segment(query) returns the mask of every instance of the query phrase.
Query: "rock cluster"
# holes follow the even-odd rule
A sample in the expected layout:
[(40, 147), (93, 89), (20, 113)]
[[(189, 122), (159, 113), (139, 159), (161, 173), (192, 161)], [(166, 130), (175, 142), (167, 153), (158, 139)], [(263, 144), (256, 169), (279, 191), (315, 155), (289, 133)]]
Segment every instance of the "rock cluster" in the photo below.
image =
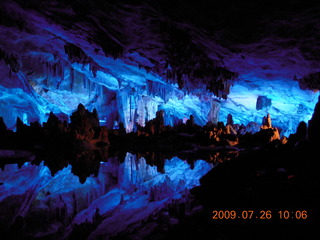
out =
[[(108, 144), (109, 146), (108, 133), (106, 128), (100, 126), (98, 116), (96, 111), (90, 112), (84, 108), (83, 104), (79, 104), (78, 109), (72, 115), (70, 125), (66, 121), (62, 121), (50, 111), (48, 120), (42, 126), (37, 122), (33, 122), (29, 126), (25, 124), (17, 117), (16, 132), (7, 129), (1, 117), (0, 120), (0, 149), (23, 150), (34, 153), (36, 157), (35, 161), (38, 162), (44, 160), (51, 170), (52, 175), (66, 166), (70, 163), (72, 164), (74, 173), (80, 177), (80, 181), (84, 182), (87, 176), (98, 173), (100, 161), (106, 158)], [(26, 157), (24, 161), (29, 161), (30, 157)]]
[[(78, 108), (70, 117), (71, 122), (62, 121), (51, 112), (47, 121), (42, 127), (38, 122), (31, 123), (29, 127), (17, 118), (17, 133), (7, 130), (5, 124), (0, 120), (0, 141), (2, 149), (19, 149), (33, 151), (39, 159), (45, 159), (53, 174), (59, 170), (69, 162), (74, 163), (74, 170), (78, 175), (88, 176), (87, 172), (82, 173), (76, 165), (87, 165), (91, 172), (97, 172), (100, 160), (109, 154), (122, 159), (126, 152), (132, 152), (145, 157), (149, 164), (157, 165), (159, 171), (162, 171), (163, 161), (167, 158), (178, 156), (191, 164), (198, 159), (202, 159), (216, 163), (220, 163), (239, 155), (240, 149), (261, 147), (280, 138), (280, 134), (278, 128), (272, 126), (270, 114), (263, 118), (262, 125), (252, 122), (245, 126), (234, 123), (232, 115), (228, 114), (226, 126), (223, 122), (209, 123), (202, 127), (196, 124), (192, 114), (185, 123), (180, 122), (174, 126), (165, 126), (164, 119), (165, 112), (161, 110), (156, 113), (156, 117), (146, 123), (145, 127), (139, 126), (136, 132), (126, 133), (123, 123), (119, 123), (118, 129), (110, 130), (100, 126), (97, 111), (90, 112), (80, 103)], [(291, 136), (289, 143), (296, 142), (295, 138), (303, 138), (305, 130), (301, 124), (295, 137)], [(288, 141), (283, 137), (282, 143)], [(85, 181), (85, 177), (81, 177), (81, 181)], [(107, 150), (105, 146), (110, 146)]]
[[(319, 124), (319, 102), (314, 110), (314, 114), (308, 125), (304, 122), (300, 123), (295, 134), (291, 134), (288, 139), (279, 140), (278, 130), (272, 127), (270, 115), (266, 116), (263, 120), (263, 124), (260, 131), (256, 134), (256, 139), (260, 138), (268, 142), (258, 148), (249, 148), (239, 153), (237, 158), (234, 158), (229, 161), (221, 163), (214, 168), (200, 180), (201, 186), (192, 189), (192, 192), (205, 208), (209, 212), (216, 210), (231, 209), (240, 212), (244, 210), (250, 209), (256, 212), (266, 209), (270, 211), (273, 215), (269, 222), (279, 227), (280, 230), (278, 211), (284, 209), (304, 209), (309, 215), (302, 226), (300, 221), (295, 227), (303, 227), (304, 231), (315, 230), (319, 223), (318, 217), (319, 209), (317, 203), (320, 199), (319, 188), (320, 180), (318, 173), (318, 151), (316, 147), (318, 145), (320, 137)], [(294, 215), (290, 220), (297, 221)]]
[[(154, 166), (152, 172), (164, 172), (165, 160), (177, 156), (191, 165), (191, 169), (197, 167), (196, 159), (204, 159), (217, 165), (211, 171), (200, 180), (201, 186), (192, 189), (192, 193), (210, 213), (214, 209), (232, 209), (237, 210), (252, 209), (256, 211), (263, 209), (273, 210), (289, 208), (296, 209), (301, 208), (316, 212), (318, 200), (310, 204), (310, 199), (320, 200), (317, 198), (318, 190), (313, 186), (318, 186), (320, 182), (317, 172), (316, 150), (315, 145), (320, 136), (316, 133), (319, 108), (319, 103), (315, 109), (315, 113), (308, 126), (302, 121), (298, 127), (297, 131), (288, 138), (280, 140), (280, 130), (272, 126), (272, 120), (269, 114), (262, 119), (262, 125), (252, 123), (246, 126), (234, 123), (232, 115), (228, 114), (226, 126), (222, 122), (208, 123), (202, 127), (195, 123), (192, 114), (185, 123), (180, 122), (173, 127), (164, 126), (164, 111), (160, 111), (156, 114), (156, 118), (148, 122), (147, 126), (139, 128), (137, 132), (126, 133), (123, 124), (119, 123), (119, 129), (109, 130), (99, 126), (99, 121), (96, 111), (90, 112), (80, 105), (75, 113), (71, 117), (71, 123), (63, 122), (51, 112), (47, 121), (43, 126), (36, 122), (28, 126), (17, 118), (17, 132), (8, 131), (0, 117), (0, 138), (1, 148), (14, 148), (28, 150), (34, 152), (37, 158), (44, 159), (52, 174), (65, 167), (70, 162), (72, 166), (72, 172), (79, 177), (81, 183), (85, 183), (88, 176), (93, 175), (97, 176), (101, 161), (109, 156), (127, 164), (130, 170), (125, 178), (123, 187), (133, 191), (132, 185), (125, 183), (129, 180), (139, 184), (139, 179), (134, 180), (136, 176), (135, 171), (140, 171), (141, 165), (137, 164), (136, 159), (132, 157), (129, 164), (125, 152), (129, 151), (137, 154), (137, 159), (144, 157), (145, 163)], [(161, 185), (150, 188), (150, 192), (146, 196), (148, 203), (152, 204), (171, 194), (166, 181)], [(120, 202), (126, 201), (122, 196)], [(1, 153), (12, 154), (7, 151)], [(310, 216), (310, 221), (315, 219)]]

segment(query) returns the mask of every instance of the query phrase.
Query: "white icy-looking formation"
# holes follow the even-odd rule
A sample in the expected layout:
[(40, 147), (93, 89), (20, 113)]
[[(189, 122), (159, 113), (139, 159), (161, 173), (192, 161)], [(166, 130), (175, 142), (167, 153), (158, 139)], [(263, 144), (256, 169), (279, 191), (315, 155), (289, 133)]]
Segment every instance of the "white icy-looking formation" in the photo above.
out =
[[(111, 216), (106, 218), (90, 236), (89, 239), (94, 239), (101, 238), (108, 239), (108, 237), (126, 230), (128, 226), (141, 221), (150, 215), (154, 214), (163, 208), (165, 203), (170, 203), (173, 199), (177, 199), (181, 198), (185, 191), (199, 184), (199, 176), (202, 176), (211, 169), (210, 164), (200, 160), (195, 163), (194, 169), (190, 169), (189, 164), (177, 158), (165, 161), (164, 173), (162, 174), (156, 171), (156, 167), (152, 167), (146, 164), (144, 159), (137, 160), (133, 155), (127, 154), (123, 176), (119, 182), (119, 189), (127, 189), (127, 193), (118, 192), (122, 197), (122, 204), (118, 205), (116, 210), (112, 211)], [(119, 201), (119, 196), (116, 200)], [(94, 213), (92, 210), (91, 215)], [(105, 213), (100, 211), (101, 214)]]
[[(263, 116), (270, 114), (273, 122), (273, 126), (282, 128), (284, 130), (283, 135), (288, 136), (292, 133), (295, 133), (298, 125), (301, 121), (308, 122), (313, 114), (314, 107), (317, 102), (319, 93), (308, 90), (302, 91), (299, 86), (298, 82), (286, 80), (273, 80), (269, 82), (265, 80), (246, 76), (247, 77), (233, 86), (227, 100), (222, 100), (219, 117), (222, 121), (226, 121), (228, 113), (231, 113), (235, 123), (247, 125), (251, 120), (261, 125)], [(256, 110), (256, 105), (258, 96), (265, 96), (271, 99), (271, 106), (265, 108), (260, 110)]]
[[(2, 169), (0, 172), (0, 182), (3, 183), (0, 187), (0, 208), (2, 211), (1, 217), (0, 215), (1, 230), (6, 230), (14, 223), (18, 216), (25, 217), (28, 213), (40, 189), (51, 179), (50, 170), (42, 165), (40, 167), (34, 166), (30, 166), (30, 164), (26, 163), (19, 170), (17, 164), (13, 165), (6, 165), (4, 172)], [(10, 209), (14, 209), (14, 211), (10, 211)]]
[[(259, 42), (235, 47), (241, 49), (241, 54), (229, 50), (218, 43), (199, 28), (189, 23), (179, 24), (165, 18), (160, 21), (169, 22), (186, 34), (181, 36), (191, 37), (190, 45), (185, 45), (186, 50), (195, 44), (195, 49), (203, 49), (203, 54), (212, 60), (204, 70), (211, 72), (216, 62), (240, 77), (235, 81), (227, 101), (218, 99), (206, 90), (205, 82), (219, 79), (222, 76), (194, 79), (185, 76), (196, 66), (185, 65), (183, 61), (175, 68), (188, 67), (182, 72), (185, 89), (180, 90), (176, 82), (166, 78), (168, 73), (174, 68), (175, 61), (168, 62), (168, 56), (176, 54), (174, 46), (167, 52), (172, 40), (169, 33), (163, 34), (162, 24), (158, 24), (158, 14), (142, 16), (139, 4), (131, 5), (132, 11), (119, 11), (122, 7), (106, 3), (112, 10), (105, 12), (99, 8), (93, 7), (100, 2), (84, 6), (78, 1), (79, 9), (72, 4), (48, 4), (44, 2), (37, 7), (43, 11), (32, 10), (32, 6), (26, 7), (22, 1), (2, 1), (1, 6), (4, 16), (0, 28), (0, 34), (7, 37), (0, 38), (1, 53), (0, 66), (0, 114), (9, 128), (15, 129), (16, 116), (28, 123), (35, 120), (46, 121), (49, 112), (70, 115), (80, 102), (91, 111), (96, 108), (102, 123), (112, 129), (114, 121), (122, 121), (128, 132), (134, 130), (137, 123), (143, 126), (145, 122), (155, 117), (155, 112), (162, 109), (166, 111), (165, 124), (173, 125), (180, 119), (188, 118), (192, 113), (197, 124), (204, 125), (208, 121), (226, 121), (226, 116), (231, 112), (236, 123), (243, 124), (253, 121), (260, 123), (263, 116), (270, 112), (276, 127), (284, 128), (286, 136), (295, 130), (300, 121), (308, 121), (317, 100), (317, 94), (299, 89), (298, 83), (293, 79), (300, 79), (319, 70), (319, 64), (307, 59), (300, 47), (288, 48), (285, 39), (263, 39)], [(270, 109), (256, 110), (255, 104), (258, 96), (266, 96), (273, 101)], [(78, 10), (82, 8), (94, 10), (88, 16), (95, 24), (79, 21)], [(193, 56), (190, 63), (202, 64), (200, 55), (190, 53), (183, 57)], [(221, 101), (221, 113), (218, 117), (220, 107), (212, 109), (214, 99)], [(142, 8), (155, 14), (152, 4), (147, 4)], [(229, 85), (225, 79), (215, 85), (218, 89), (225, 84)], [(127, 37), (127, 47), (116, 32)], [(112, 48), (112, 42), (119, 47), (124, 47), (123, 51)], [(105, 42), (104, 34), (108, 35), (112, 40), (109, 47), (110, 42)], [(92, 39), (98, 32), (103, 34), (96, 39)], [(112, 53), (119, 51), (117, 58)], [(117, 18), (117, 23), (111, 24)]]
[[(102, 122), (111, 129), (115, 120), (123, 122), (127, 132), (134, 131), (136, 123), (144, 127), (146, 121), (155, 118), (157, 110), (165, 110), (164, 120), (166, 125), (173, 125), (182, 119), (188, 118), (192, 114), (197, 124), (203, 125), (210, 121), (221, 121), (226, 122), (227, 116), (231, 112), (235, 123), (246, 124), (252, 121), (260, 124), (263, 117), (270, 112), (275, 127), (279, 127), (285, 130), (284, 136), (294, 132), (300, 121), (308, 121), (312, 115), (318, 94), (311, 91), (302, 91), (297, 82), (282, 80), (273, 80), (269, 82), (262, 79), (255, 78), (251, 76), (238, 81), (233, 86), (227, 100), (215, 99), (208, 91), (187, 93), (181, 90), (175, 85), (159, 81), (155, 76), (152, 80), (135, 80), (135, 76), (126, 76), (127, 79), (122, 81), (120, 86), (110, 87), (109, 83), (116, 83), (112, 76), (98, 71), (95, 78), (86, 65), (81, 67), (73, 63), (74, 70), (71, 66), (64, 66), (63, 79), (55, 74), (49, 66), (44, 77), (40, 73), (33, 77), (26, 78), (22, 73), (12, 73), (9, 79), (9, 69), (0, 62), (0, 70), (2, 70), (0, 81), (0, 100), (1, 104), (0, 112), (9, 128), (14, 129), (17, 116), (27, 124), (34, 120), (47, 121), (48, 113), (52, 111), (57, 114), (65, 114), (70, 115), (81, 101), (89, 110), (97, 109)], [(258, 96), (265, 96), (271, 99), (271, 106), (260, 110), (255, 109)]]
[[(44, 165), (36, 166), (26, 163), (19, 169), (14, 165), (6, 165), (5, 170), (0, 172), (0, 182), (4, 182), (0, 187), (0, 208), (6, 208), (14, 207), (18, 209), (13, 216), (6, 212), (0, 218), (2, 223), (6, 222), (5, 226), (12, 224), (19, 215), (29, 220), (45, 219), (49, 221), (42, 221), (36, 227), (36, 231), (31, 233), (36, 237), (47, 236), (51, 234), (57, 234), (58, 229), (65, 229), (65, 238), (71, 233), (74, 224), (94, 221), (94, 216), (98, 210), (99, 214), (104, 216), (104, 220), (91, 235), (90, 238), (95, 240), (97, 236), (110, 236), (125, 230), (130, 225), (139, 222), (160, 210), (173, 199), (180, 199), (187, 190), (199, 184), (199, 179), (211, 169), (211, 165), (201, 160), (195, 163), (194, 169), (190, 169), (190, 164), (177, 158), (165, 161), (164, 173), (159, 173), (156, 166), (151, 166), (147, 164), (144, 158), (138, 158), (128, 152), (125, 161), (121, 164), (114, 158), (105, 163), (101, 163), (100, 170), (98, 177), (89, 177), (84, 184), (80, 183), (78, 177), (71, 174), (71, 166), (64, 168), (52, 177), (48, 168)], [(22, 199), (21, 201), (9, 201), (13, 198)]]
[(17, 164), (13, 164), (5, 165), (4, 170), (0, 170), (0, 182), (3, 182), (4, 184), (0, 186), (1, 191), (0, 200), (1, 202), (5, 198), (11, 195), (18, 195), (26, 193), (26, 189), (34, 189), (37, 191), (44, 186), (44, 184), (48, 182), (51, 178), (50, 170), (46, 167), (42, 165), (38, 166), (31, 165), (30, 163), (26, 163), (19, 169)]
[[(210, 121), (221, 121), (225, 122), (229, 113), (233, 115), (234, 122), (245, 125), (252, 121), (260, 124), (262, 119), (267, 113), (271, 114), (274, 126), (285, 130), (282, 134), (287, 135), (294, 132), (300, 121), (306, 122), (310, 119), (319, 94), (308, 90), (302, 91), (299, 87), (298, 82), (287, 80), (266, 80), (251, 76), (244, 76), (232, 86), (227, 100), (217, 99), (206, 91), (186, 92), (178, 89), (177, 85), (163, 82), (156, 75), (150, 75), (149, 79), (127, 74), (125, 79), (119, 80), (119, 84), (112, 75), (98, 71), (94, 77), (87, 64), (82, 66), (75, 63), (71, 65), (61, 60), (52, 65), (37, 66), (33, 75), (27, 76), (22, 72), (14, 73), (0, 60), (0, 88), (1, 92), (0, 97), (1, 106), (0, 112), (9, 128), (14, 129), (17, 116), (27, 124), (34, 120), (47, 121), (48, 113), (52, 111), (57, 114), (65, 114), (70, 115), (81, 101), (89, 110), (97, 109), (102, 123), (112, 129), (114, 121), (119, 121), (123, 122), (127, 132), (134, 131), (136, 123), (144, 127), (146, 121), (155, 118), (157, 110), (165, 110), (164, 120), (166, 125), (173, 125), (182, 119), (188, 118), (192, 114), (197, 124), (203, 125)], [(260, 110), (255, 109), (258, 96), (265, 96), (271, 99), (271, 106)], [(30, 57), (30, 62), (35, 61)], [(64, 73), (59, 75), (59, 71)]]
[[(71, 115), (80, 102), (91, 111), (96, 108), (102, 122), (112, 129), (114, 121), (123, 122), (127, 132), (134, 131), (137, 124), (144, 126), (145, 122), (155, 118), (157, 110), (163, 109), (166, 113), (165, 124), (174, 125), (179, 119), (188, 118), (193, 113), (196, 124), (203, 125), (209, 120), (208, 115), (211, 109), (210, 101), (214, 98), (211, 93), (205, 91), (201, 96), (179, 90), (177, 85), (163, 82), (160, 77), (152, 74), (146, 74), (144, 69), (135, 69), (135, 73), (139, 71), (142, 77), (131, 72), (117, 77), (117, 79), (107, 72), (97, 71), (95, 75), (89, 70), (89, 64), (81, 65), (75, 63), (71, 64), (63, 60), (49, 62), (42, 55), (35, 57), (30, 56), (26, 61), (31, 65), (23, 72), (15, 73), (10, 71), (9, 67), (0, 60), (0, 86), (1, 90), (0, 97), (1, 104), (0, 113), (9, 128), (14, 130), (17, 116), (27, 124), (37, 120), (41, 123), (47, 120), (49, 111), (59, 114)], [(122, 69), (117, 60), (113, 65), (115, 71)], [(26, 74), (32, 72), (31, 76)], [(40, 59), (43, 63), (39, 64)]]
[[(234, 71), (240, 73), (239, 78), (232, 87), (227, 100), (218, 99), (206, 90), (204, 85), (202, 89), (180, 90), (177, 85), (166, 81), (164, 77), (140, 68), (139, 63), (149, 67), (150, 63), (135, 52), (128, 54), (128, 59), (124, 60), (104, 56), (101, 51), (93, 52), (93, 46), (88, 46), (75, 36), (59, 28), (44, 26), (40, 19), (35, 19), (35, 23), (41, 27), (45, 27), (49, 35), (42, 35), (37, 38), (26, 33), (17, 32), (10, 28), (1, 28), (2, 33), (7, 34), (20, 43), (13, 48), (8, 45), (4, 45), (8, 55), (13, 54), (20, 54), (17, 61), (21, 64), (19, 72), (13, 72), (4, 61), (0, 59), (0, 114), (9, 128), (14, 129), (17, 116), (21, 118), (28, 124), (34, 120), (46, 121), (50, 110), (57, 114), (64, 114), (69, 115), (76, 110), (78, 104), (82, 103), (91, 111), (96, 108), (102, 122), (112, 129), (114, 121), (123, 122), (127, 132), (135, 130), (136, 123), (144, 127), (145, 122), (154, 118), (158, 110), (165, 109), (165, 124), (173, 125), (181, 119), (188, 118), (192, 113), (197, 124), (203, 125), (210, 121), (226, 121), (226, 116), (231, 113), (236, 123), (243, 124), (254, 121), (260, 124), (263, 116), (270, 112), (275, 127), (284, 128), (286, 135), (293, 133), (301, 120), (307, 122), (310, 118), (319, 94), (311, 91), (304, 91), (299, 88), (298, 82), (292, 81), (292, 76), (284, 75), (277, 79), (269, 79), (251, 69), (244, 70), (232, 61), (227, 64)], [(64, 48), (67, 42), (73, 42), (72, 38), (81, 41), (76, 45), (89, 58), (93, 59), (94, 63), (84, 63), (70, 62)], [(266, 96), (272, 100), (272, 105), (268, 108), (259, 111), (255, 107), (258, 96)], [(44, 53), (37, 48), (44, 48), (55, 49), (55, 55), (47, 49)], [(214, 108), (213, 101), (221, 102), (221, 107)], [(60, 38), (52, 37), (52, 33), (58, 31)], [(100, 68), (93, 71), (92, 66), (95, 62)], [(23, 49), (23, 45), (30, 45), (26, 54)]]
[[(15, 165), (6, 165), (4, 171), (0, 171), (0, 182), (4, 183), (0, 187), (0, 208), (3, 209), (12, 207), (16, 209), (14, 213), (9, 215), (3, 214), (0, 219), (4, 226), (10, 226), (15, 220), (19, 216), (26, 218), (31, 218), (40, 213), (40, 218), (51, 219), (50, 226), (46, 226), (44, 221), (39, 226), (38, 236), (49, 234), (49, 230), (54, 231), (63, 224), (68, 224), (75, 214), (85, 208), (95, 199), (105, 193), (110, 183), (106, 175), (102, 175), (98, 178), (91, 177), (83, 184), (79, 183), (79, 178), (71, 173), (71, 165), (61, 170), (52, 177), (49, 169), (42, 164), (39, 167), (26, 162), (20, 169)], [(20, 201), (11, 201), (12, 198), (20, 199)]]

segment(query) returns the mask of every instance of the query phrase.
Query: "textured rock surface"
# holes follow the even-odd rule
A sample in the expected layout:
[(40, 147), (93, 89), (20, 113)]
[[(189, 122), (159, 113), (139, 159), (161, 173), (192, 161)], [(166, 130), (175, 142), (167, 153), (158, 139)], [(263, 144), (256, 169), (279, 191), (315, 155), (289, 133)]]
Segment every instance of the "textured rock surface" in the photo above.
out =
[[(81, 184), (76, 176), (72, 174), (71, 166), (66, 167), (52, 176), (48, 168), (42, 164), (36, 166), (26, 163), (19, 169), (15, 164), (7, 165), (0, 173), (0, 189), (1, 193), (0, 200), (0, 206), (3, 211), (0, 218), (1, 224), (0, 233), (18, 239), (29, 236), (35, 239), (43, 237), (68, 239), (69, 235), (80, 237), (81, 227), (87, 224), (97, 224), (88, 234), (87, 239), (96, 239), (100, 237), (109, 238), (120, 233), (129, 232), (135, 229), (144, 229), (143, 221), (147, 221), (150, 215), (155, 215), (176, 199), (184, 199), (189, 189), (199, 184), (199, 178), (211, 169), (212, 165), (200, 160), (196, 162), (192, 170), (189, 164), (177, 158), (165, 161), (163, 173), (158, 172), (156, 166), (149, 166), (144, 158), (139, 159), (128, 152), (123, 163), (119, 163), (118, 159), (111, 159), (107, 162), (101, 164), (98, 177), (90, 176), (85, 183)], [(14, 232), (15, 227), (20, 227), (19, 232)], [(99, 223), (98, 218), (104, 220)]]
[[(318, 30), (316, 10), (320, 8), (315, 2), (307, 4), (303, 1), (285, 1), (280, 4), (275, 1), (264, 2), (259, 5), (246, 1), (243, 5), (235, 1), (216, 4), (214, 9), (208, 8), (205, 1), (190, 3), (159, 1), (114, 1), (108, 2), (97, 0), (86, 3), (79, 1), (59, 1), (55, 0), (48, 2), (11, 0), (1, 2), (0, 34), (5, 37), (0, 38), (0, 81), (1, 99), (0, 114), (9, 128), (14, 129), (17, 116), (26, 124), (38, 119), (41, 123), (46, 120), (49, 112), (71, 115), (80, 102), (91, 111), (96, 108), (102, 124), (112, 128), (115, 121), (123, 122), (127, 131), (133, 131), (137, 122), (141, 126), (155, 117), (158, 110), (166, 110), (165, 124), (173, 125), (179, 119), (187, 118), (192, 114), (197, 124), (204, 125), (208, 121), (225, 121), (229, 112), (233, 115), (235, 123), (244, 124), (260, 119), (269, 112), (273, 117), (275, 126), (280, 127), (287, 136), (294, 131), (299, 123), (310, 119), (318, 94), (311, 91), (319, 88), (318, 77), (320, 66), (317, 56), (318, 46), (317, 42)], [(256, 101), (259, 96), (268, 96), (273, 105), (256, 110)]]

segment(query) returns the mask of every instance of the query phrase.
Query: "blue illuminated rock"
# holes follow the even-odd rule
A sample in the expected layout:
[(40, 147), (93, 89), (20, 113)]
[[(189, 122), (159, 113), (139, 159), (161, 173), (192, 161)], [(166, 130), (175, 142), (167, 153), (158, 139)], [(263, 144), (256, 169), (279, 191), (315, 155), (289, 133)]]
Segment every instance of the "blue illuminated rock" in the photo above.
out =
[[(174, 125), (179, 120), (193, 115), (196, 124), (204, 125), (209, 121), (216, 123), (231, 113), (235, 124), (245, 124), (256, 122), (266, 114), (265, 109), (273, 116), (274, 125), (284, 130), (280, 133), (287, 136), (294, 132), (300, 121), (309, 121), (318, 95), (308, 90), (300, 90), (298, 82), (292, 79), (314, 82), (316, 74), (310, 75), (306, 58), (299, 66), (298, 60), (302, 58), (298, 48), (291, 51), (281, 48), (279, 42), (272, 42), (279, 47), (279, 52), (269, 51), (271, 47), (262, 42), (243, 45), (241, 55), (229, 49), (213, 39), (207, 38), (200, 28), (196, 28), (193, 24), (171, 23), (170, 17), (163, 17), (160, 25), (154, 24), (156, 17), (149, 16), (151, 25), (146, 25), (140, 13), (129, 12), (121, 13), (122, 2), (115, 5), (105, 4), (115, 11), (110, 12), (96, 11), (106, 6), (97, 1), (88, 6), (83, 3), (62, 3), (55, 9), (44, 3), (39, 7), (51, 14), (45, 14), (32, 10), (33, 6), (25, 7), (25, 3), (17, 1), (1, 2), (2, 15), (1, 32), (7, 36), (0, 39), (1, 46), (0, 63), (0, 82), (2, 105), (0, 113), (9, 129), (14, 129), (17, 116), (26, 124), (36, 120), (41, 123), (47, 120), (50, 111), (57, 115), (64, 114), (70, 116), (80, 102), (89, 110), (97, 109), (102, 125), (112, 128), (114, 121), (123, 122), (127, 132), (134, 131), (137, 123), (141, 126), (155, 117), (157, 111), (162, 110), (166, 112), (164, 120), (165, 125)], [(101, 22), (93, 23), (83, 16), (92, 16), (93, 9), (98, 17), (109, 23), (122, 16), (116, 23), (102, 27)], [(150, 3), (141, 3), (151, 12), (155, 7)], [(310, 85), (304, 84), (304, 88), (315, 89), (316, 84)], [(75, 26), (72, 30), (63, 26)], [(139, 9), (139, 4), (131, 9)], [(158, 9), (159, 16), (164, 14)]]
[(270, 99), (265, 96), (258, 96), (256, 105), (256, 109), (259, 110), (266, 108), (271, 106), (271, 99)]
[[(98, 177), (90, 176), (84, 184), (80, 183), (78, 177), (72, 174), (71, 165), (51, 176), (49, 168), (41, 163), (38, 167), (26, 162), (20, 169), (15, 165), (6, 165), (5, 171), (0, 172), (0, 182), (4, 182), (0, 187), (0, 209), (14, 208), (18, 211), (3, 211), (0, 217), (1, 226), (0, 230), (8, 230), (19, 216), (22, 222), (26, 221), (30, 229), (20, 229), (20, 233), (27, 231), (30, 236), (40, 237), (59, 236), (66, 239), (77, 229), (76, 225), (94, 223), (99, 224), (92, 231), (87, 239), (95, 239), (99, 236), (111, 237), (127, 229), (141, 229), (141, 222), (148, 220), (148, 216), (156, 214), (176, 199), (180, 199), (187, 193), (189, 189), (199, 184), (199, 178), (209, 171), (212, 166), (208, 163), (200, 160), (196, 162), (193, 170), (185, 161), (175, 158), (166, 161), (164, 167), (164, 173), (157, 172), (156, 166), (149, 166), (144, 158), (139, 159), (134, 155), (127, 153), (124, 162), (120, 164), (116, 159), (111, 159), (101, 165)], [(102, 216), (100, 223), (95, 222), (98, 215)], [(20, 196), (25, 197), (26, 201), (19, 201)], [(63, 229), (63, 236), (59, 235)], [(46, 221), (40, 219), (51, 219)], [(13, 201), (9, 199), (18, 199)]]

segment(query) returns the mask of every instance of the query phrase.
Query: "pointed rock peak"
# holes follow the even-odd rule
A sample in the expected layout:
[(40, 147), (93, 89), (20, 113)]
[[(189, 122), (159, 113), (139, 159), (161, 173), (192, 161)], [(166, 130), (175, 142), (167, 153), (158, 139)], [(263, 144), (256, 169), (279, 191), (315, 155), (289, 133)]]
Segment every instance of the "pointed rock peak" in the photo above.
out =
[(272, 128), (272, 122), (270, 114), (268, 112), (267, 116), (264, 116), (262, 122), (262, 128)]
[(231, 115), (230, 112), (227, 116), (227, 125), (233, 125), (234, 124), (233, 119), (232, 113)]
[(77, 111), (85, 111), (86, 110), (84, 105), (81, 103), (80, 103), (77, 108)]

